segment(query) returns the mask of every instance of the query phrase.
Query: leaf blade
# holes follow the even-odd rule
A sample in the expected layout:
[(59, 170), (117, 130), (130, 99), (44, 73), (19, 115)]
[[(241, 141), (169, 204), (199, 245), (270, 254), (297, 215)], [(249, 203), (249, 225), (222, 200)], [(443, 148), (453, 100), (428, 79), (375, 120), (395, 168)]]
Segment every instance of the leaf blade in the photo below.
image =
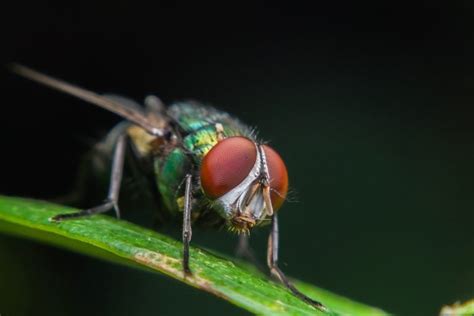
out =
[[(48, 219), (54, 215), (68, 211), (74, 211), (74, 209), (40, 201), (0, 196), (0, 232), (12, 234), (51, 244), (99, 258), (148, 270), (158, 271), (192, 286), (211, 293), (251, 312), (262, 315), (305, 315), (324, 314), (301, 301), (280, 285), (236, 265), (231, 261), (197, 247), (191, 247), (191, 266), (194, 276), (185, 278), (181, 269), (181, 243), (171, 238), (124, 221), (101, 215), (83, 219), (52, 224)], [(387, 315), (382, 310), (359, 303), (301, 282), (297, 282), (303, 291), (328, 305), (333, 315), (345, 314), (358, 315)]]

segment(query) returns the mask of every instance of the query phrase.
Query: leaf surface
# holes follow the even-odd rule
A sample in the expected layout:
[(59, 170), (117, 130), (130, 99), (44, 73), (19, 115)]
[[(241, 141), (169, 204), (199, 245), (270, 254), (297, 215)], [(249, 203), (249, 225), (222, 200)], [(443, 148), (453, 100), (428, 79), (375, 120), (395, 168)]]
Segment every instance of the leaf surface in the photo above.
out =
[[(184, 277), (181, 267), (182, 244), (174, 239), (123, 220), (118, 220), (109, 216), (98, 215), (88, 218), (58, 223), (49, 222), (49, 218), (57, 214), (76, 210), (72, 208), (40, 201), (12, 197), (0, 196), (0, 232), (36, 240), (106, 260), (164, 274), (197, 288), (211, 293), (255, 314), (264, 315), (322, 315), (326, 314), (301, 301), (290, 293), (286, 288), (262, 275), (217, 254), (195, 247), (191, 247), (191, 259), (190, 264), (194, 275)], [(295, 280), (296, 285), (306, 294), (324, 303), (330, 310), (327, 315), (388, 315), (382, 310), (359, 303), (308, 284)]]

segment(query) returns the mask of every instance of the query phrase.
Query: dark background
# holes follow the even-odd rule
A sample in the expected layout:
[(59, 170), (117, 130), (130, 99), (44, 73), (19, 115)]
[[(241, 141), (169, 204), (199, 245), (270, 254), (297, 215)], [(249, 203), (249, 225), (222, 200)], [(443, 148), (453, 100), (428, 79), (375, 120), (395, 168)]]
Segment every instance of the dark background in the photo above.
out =
[[(442, 305), (474, 297), (474, 182), (474, 129), (472, 125), (474, 97), (474, 7), (469, 1), (393, 3), (327, 2), (309, 7), (293, 5), (289, 7), (273, 2), (246, 7), (182, 6), (156, 2), (145, 8), (131, 1), (99, 1), (93, 4), (36, 1), (28, 3), (14, 2), (3, 9), (1, 63), (17, 61), (98, 92), (116, 92), (139, 100), (153, 92), (169, 103), (186, 97), (206, 101), (232, 113), (257, 129), (286, 160), (297, 202), (285, 204), (280, 214), (283, 269), (293, 276), (397, 314), (414, 315), (437, 314)], [(77, 315), (84, 314), (113, 315), (243, 314), (241, 310), (213, 297), (166, 278), (0, 234), (0, 314), (5, 315)], [(120, 119), (108, 112), (1, 71), (2, 86), (0, 112), (0, 193), (47, 199), (66, 193), (72, 186), (80, 159), (93, 139), (98, 139)], [(193, 243), (232, 254), (235, 237), (224, 232), (196, 231)], [(254, 233), (252, 240), (264, 262), (266, 229)]]

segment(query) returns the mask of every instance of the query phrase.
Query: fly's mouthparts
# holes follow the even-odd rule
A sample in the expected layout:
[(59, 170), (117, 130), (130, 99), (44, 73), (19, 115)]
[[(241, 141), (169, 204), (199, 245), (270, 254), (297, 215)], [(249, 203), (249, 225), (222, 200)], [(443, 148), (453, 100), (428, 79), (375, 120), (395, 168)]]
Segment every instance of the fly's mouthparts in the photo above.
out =
[(249, 234), (250, 230), (255, 226), (256, 222), (254, 218), (250, 215), (245, 214), (241, 214), (236, 216), (231, 219), (231, 225), (228, 226), (230, 230), (240, 234), (242, 233), (247, 234)]
[(265, 209), (268, 216), (272, 216), (274, 212), (273, 211), (272, 200), (271, 202), (270, 186), (268, 185), (264, 185), (263, 190), (263, 196), (265, 204)]
[(260, 184), (259, 182), (255, 182), (251, 187), (250, 191), (247, 193), (244, 204), (246, 210), (249, 205), (251, 201), (255, 196), (257, 192), (260, 188)]

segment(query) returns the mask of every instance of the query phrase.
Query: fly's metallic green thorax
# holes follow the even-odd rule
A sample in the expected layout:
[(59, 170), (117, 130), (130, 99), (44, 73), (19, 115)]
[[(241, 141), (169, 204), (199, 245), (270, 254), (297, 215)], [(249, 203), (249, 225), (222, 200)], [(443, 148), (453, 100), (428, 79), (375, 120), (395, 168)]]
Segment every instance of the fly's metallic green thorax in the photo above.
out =
[[(218, 141), (218, 132), (216, 128), (222, 127), (223, 137), (244, 136), (253, 139), (251, 129), (226, 113), (195, 102), (191, 101), (172, 104), (165, 112), (171, 119), (172, 132), (176, 134), (181, 140), (180, 144), (177, 144), (153, 157), (157, 184), (164, 203), (168, 210), (174, 214), (182, 212), (183, 200), (183, 179), (187, 173), (192, 172), (195, 176), (195, 181), (199, 182), (199, 167), (204, 156)], [(201, 190), (197, 190), (193, 193), (199, 198), (194, 202), (200, 204), (196, 208), (193, 218), (197, 219), (209, 209), (209, 202), (205, 197)], [(198, 182), (197, 188), (201, 187)]]
[(184, 147), (189, 150), (199, 159), (218, 142), (216, 128), (216, 124), (220, 124), (223, 128), (223, 137), (240, 136), (245, 136), (253, 139), (252, 134), (250, 129), (228, 114), (217, 110), (216, 109), (196, 102), (191, 101), (187, 102), (177, 103), (170, 106), (168, 113), (184, 133), (183, 138)]

